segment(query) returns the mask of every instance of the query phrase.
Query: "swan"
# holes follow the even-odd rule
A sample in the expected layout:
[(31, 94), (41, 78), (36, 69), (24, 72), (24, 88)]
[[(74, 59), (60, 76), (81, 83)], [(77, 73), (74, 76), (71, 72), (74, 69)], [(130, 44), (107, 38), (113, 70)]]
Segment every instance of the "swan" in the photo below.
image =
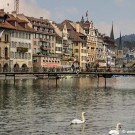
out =
[(117, 123), (116, 130), (111, 130), (109, 133), (109, 135), (119, 135), (119, 131), (121, 127), (121, 123)]
[(85, 117), (84, 116), (85, 112), (82, 112), (82, 120), (77, 119), (73, 119), (71, 122), (71, 124), (81, 124), (85, 122)]

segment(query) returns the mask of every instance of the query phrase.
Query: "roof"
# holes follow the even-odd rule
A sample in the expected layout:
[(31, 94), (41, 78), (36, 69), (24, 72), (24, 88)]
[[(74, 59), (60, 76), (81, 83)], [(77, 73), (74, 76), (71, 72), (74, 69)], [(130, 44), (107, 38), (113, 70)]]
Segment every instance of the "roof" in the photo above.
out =
[[(29, 17), (26, 16), (26, 18), (30, 21), (32, 25), (37, 26), (43, 27), (44, 28), (45, 27), (50, 29), (54, 29), (52, 25), (51, 24), (48, 19), (43, 19), (42, 17), (38, 19), (39, 18)], [(36, 23), (35, 24), (35, 22), (36, 22)], [(39, 25), (39, 23), (40, 23), (40, 24)]]
[(1, 23), (0, 24), (0, 28), (13, 29), (15, 29), (15, 27), (11, 25), (11, 24), (6, 21)]
[(71, 23), (73, 23), (73, 22), (69, 20), (67, 20), (63, 21), (60, 25), (59, 23), (59, 27), (62, 29), (64, 28), (64, 25), (66, 25), (68, 33), (69, 33), (70, 39), (71, 37), (74, 42), (86, 42), (85, 38), (87, 38), (84, 34), (78, 33)]

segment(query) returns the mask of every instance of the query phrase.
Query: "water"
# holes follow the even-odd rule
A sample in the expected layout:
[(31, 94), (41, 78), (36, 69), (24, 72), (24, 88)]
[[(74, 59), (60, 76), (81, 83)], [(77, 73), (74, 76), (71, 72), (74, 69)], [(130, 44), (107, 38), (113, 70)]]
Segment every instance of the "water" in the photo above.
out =
[[(122, 122), (122, 130), (131, 131), (135, 131), (134, 125), (135, 125), (135, 84), (134, 86), (135, 78), (133, 77), (119, 77), (117, 78), (107, 79), (107, 89), (104, 89), (104, 79), (100, 77), (99, 84), (97, 78), (76, 78), (62, 79), (58, 81), (58, 88), (55, 87), (55, 80), (49, 80), (49, 84), (47, 79), (40, 79), (34, 80), (30, 79), (16, 80), (16, 85), (13, 84), (13, 80), (8, 80), (5, 82), (4, 80), (0, 80), (0, 135), (108, 135), (109, 130), (114, 129), (118, 122)], [(75, 118), (81, 118), (81, 114), (82, 110), (86, 112), (86, 123), (79, 125), (70, 125), (71, 120)]]

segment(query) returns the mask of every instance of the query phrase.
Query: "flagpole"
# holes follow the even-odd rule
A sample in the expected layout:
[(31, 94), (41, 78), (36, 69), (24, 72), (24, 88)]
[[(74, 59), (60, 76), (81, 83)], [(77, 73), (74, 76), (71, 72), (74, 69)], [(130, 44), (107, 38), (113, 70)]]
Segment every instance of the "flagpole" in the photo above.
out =
[(87, 21), (88, 19), (88, 11), (87, 9), (86, 13)]

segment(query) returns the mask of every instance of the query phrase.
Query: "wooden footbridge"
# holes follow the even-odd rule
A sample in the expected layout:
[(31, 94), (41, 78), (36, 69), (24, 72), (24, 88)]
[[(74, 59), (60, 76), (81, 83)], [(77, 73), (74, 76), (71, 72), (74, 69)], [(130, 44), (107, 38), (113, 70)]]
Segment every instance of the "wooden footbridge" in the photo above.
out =
[(51, 76), (52, 77), (56, 79), (56, 87), (57, 85), (57, 81), (60, 77), (61, 76), (65, 76), (70, 75), (74, 76), (79, 75), (77, 76), (81, 75), (79, 76), (84, 75), (93, 75), (99, 77), (97, 78), (102, 77), (106, 78), (105, 79), (105, 89), (106, 87), (106, 79), (109, 78), (110, 78), (114, 75), (124, 75), (122, 76), (126, 75), (135, 76), (135, 72), (77, 72), (79, 73), (73, 72), (1, 72), (0, 75), (4, 75), (5, 76), (5, 80), (6, 80), (8, 76), (12, 76), (14, 79), (14, 83), (15, 85), (16, 76), (21, 75), (33, 75), (37, 77), (38, 76), (47, 76), (48, 80)]

